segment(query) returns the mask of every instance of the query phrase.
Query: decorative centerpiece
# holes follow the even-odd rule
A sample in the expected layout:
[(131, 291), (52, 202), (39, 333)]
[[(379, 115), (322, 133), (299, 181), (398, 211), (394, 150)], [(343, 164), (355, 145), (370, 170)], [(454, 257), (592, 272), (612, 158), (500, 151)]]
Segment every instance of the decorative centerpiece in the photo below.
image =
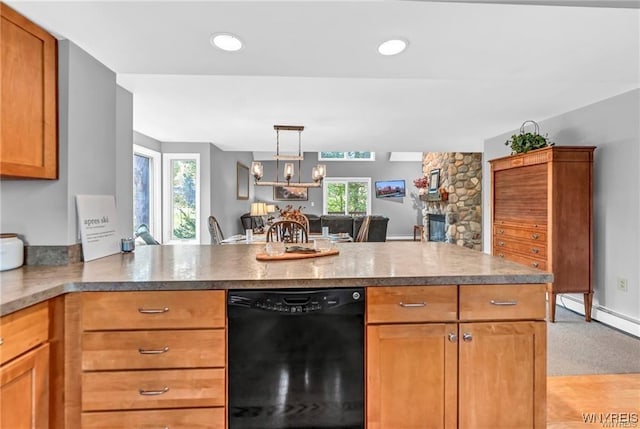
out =
[[(510, 139), (505, 142), (505, 145), (510, 146), (512, 150), (512, 155), (521, 153), (525, 153), (531, 150), (540, 149), (545, 147), (554, 145), (555, 144), (549, 140), (547, 133), (544, 136), (539, 134), (539, 126), (535, 121), (527, 120), (520, 126), (520, 134), (513, 134)], [(528, 123), (534, 124), (534, 132), (525, 132), (524, 129)]]
[(428, 177), (424, 176), (413, 180), (414, 186), (419, 189), (418, 190), (419, 195), (425, 195), (427, 191), (427, 189), (429, 185), (429, 181)]

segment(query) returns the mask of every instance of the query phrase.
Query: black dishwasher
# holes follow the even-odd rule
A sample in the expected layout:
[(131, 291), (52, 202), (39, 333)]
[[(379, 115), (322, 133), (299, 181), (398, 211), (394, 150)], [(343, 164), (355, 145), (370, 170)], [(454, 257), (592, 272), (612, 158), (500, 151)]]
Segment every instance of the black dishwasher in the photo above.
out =
[(364, 288), (335, 288), (331, 289), (247, 290), (231, 290), (228, 294), (228, 322), (229, 429), (364, 429)]

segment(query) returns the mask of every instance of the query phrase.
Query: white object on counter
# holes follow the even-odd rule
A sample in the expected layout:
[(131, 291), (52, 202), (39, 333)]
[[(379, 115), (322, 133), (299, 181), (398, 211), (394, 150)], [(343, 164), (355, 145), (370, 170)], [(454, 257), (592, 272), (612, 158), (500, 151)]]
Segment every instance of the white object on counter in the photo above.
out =
[(8, 234), (0, 234), (0, 271), (8, 270), (22, 266), (24, 259), (24, 246), (22, 241), (18, 238), (16, 234)]

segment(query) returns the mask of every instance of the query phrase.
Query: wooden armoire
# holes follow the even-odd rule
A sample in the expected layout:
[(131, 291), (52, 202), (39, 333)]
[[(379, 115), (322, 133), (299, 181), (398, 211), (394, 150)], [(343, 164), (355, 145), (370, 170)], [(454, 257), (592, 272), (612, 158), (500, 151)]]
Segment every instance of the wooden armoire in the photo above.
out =
[(593, 291), (592, 281), (593, 251), (592, 187), (594, 147), (568, 147), (552, 146), (541, 149), (491, 160), (493, 255), (554, 273), (554, 282), (548, 285), (549, 299), (549, 321), (555, 321), (555, 311), (556, 295), (564, 293), (584, 293), (585, 320), (590, 322)]

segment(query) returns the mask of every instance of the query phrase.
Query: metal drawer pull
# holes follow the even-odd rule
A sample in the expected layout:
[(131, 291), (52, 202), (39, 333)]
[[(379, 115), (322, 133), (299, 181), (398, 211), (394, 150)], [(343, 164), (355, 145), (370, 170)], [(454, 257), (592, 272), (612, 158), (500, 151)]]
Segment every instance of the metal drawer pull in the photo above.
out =
[(449, 341), (453, 343), (457, 342), (457, 338), (458, 339), (457, 335), (453, 333), (449, 333), (448, 336)]
[(531, 265), (532, 267), (537, 268), (538, 268), (539, 264), (540, 263), (534, 262), (532, 262)]
[(3, 345), (4, 341), (4, 339), (0, 337), (0, 346)]
[(161, 395), (169, 391), (169, 387), (164, 386), (166, 387), (160, 390), (151, 390), (139, 389), (139, 394), (145, 396), (156, 396)]
[(539, 249), (537, 248), (531, 248), (532, 253), (537, 254), (539, 253)]
[(464, 333), (463, 336), (463, 341), (467, 342), (471, 342), (473, 338), (472, 334), (468, 333)]
[(425, 307), (426, 305), (426, 303), (425, 302), (415, 303), (406, 303), (400, 302), (399, 304), (400, 306), (405, 308), (414, 307)]
[(504, 254), (502, 253), (498, 253), (498, 256), (502, 258), (504, 258)]
[(539, 234), (534, 233), (534, 234), (531, 235), (532, 239), (537, 239), (539, 238)]
[(506, 244), (502, 241), (499, 241), (499, 246), (503, 246)]
[(499, 229), (498, 232), (500, 234), (504, 234), (504, 230), (503, 229)]
[(159, 349), (147, 349), (139, 348), (138, 350), (140, 354), (161, 354), (165, 353), (169, 351), (169, 347), (167, 346), (163, 347), (165, 348)]
[(169, 308), (167, 307), (163, 307), (165, 308), (157, 309), (150, 309), (140, 308), (138, 309), (139, 313), (144, 314), (160, 314), (165, 313), (169, 311)]
[(518, 302), (516, 301), (500, 301), (492, 300), (491, 299), (490, 304), (498, 306), (514, 306), (518, 304)]

